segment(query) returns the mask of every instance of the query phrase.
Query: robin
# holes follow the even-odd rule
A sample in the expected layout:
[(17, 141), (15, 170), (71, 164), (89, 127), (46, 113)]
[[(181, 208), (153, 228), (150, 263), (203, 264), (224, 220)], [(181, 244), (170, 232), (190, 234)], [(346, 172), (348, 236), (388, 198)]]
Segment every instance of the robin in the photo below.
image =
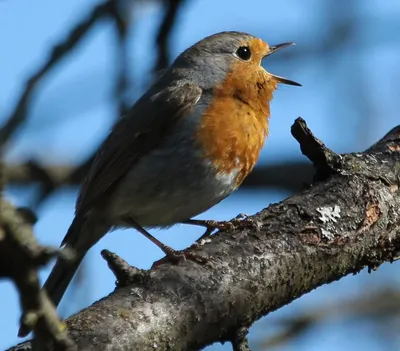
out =
[(118, 122), (100, 148), (82, 187), (77, 201), (75, 217), (61, 245), (75, 250), (77, 259), (69, 265), (59, 259), (44, 286), (55, 305), (59, 303), (87, 251), (111, 230), (118, 228), (134, 228), (155, 244), (170, 258), (192, 256), (186, 252), (173, 250), (160, 242), (145, 229), (157, 227), (166, 228), (178, 223), (184, 223), (216, 228), (225, 228), (228, 222), (198, 221), (191, 218), (214, 206), (237, 189), (255, 165), (268, 133), (269, 104), (279, 83), (300, 86), (296, 82), (268, 73), (261, 65), (262, 59), (293, 43), (270, 46), (262, 40), (249, 34), (240, 32), (223, 32), (205, 38), (183, 52), (173, 64)]

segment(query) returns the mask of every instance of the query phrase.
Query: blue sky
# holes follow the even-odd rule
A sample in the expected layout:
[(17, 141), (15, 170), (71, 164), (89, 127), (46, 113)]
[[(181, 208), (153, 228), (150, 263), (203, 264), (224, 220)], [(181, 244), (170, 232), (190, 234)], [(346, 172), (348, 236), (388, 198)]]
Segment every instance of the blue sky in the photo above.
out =
[[(356, 0), (350, 4), (329, 1), (307, 0), (300, 2), (296, 0), (269, 1), (261, 0), (191, 0), (184, 6), (174, 30), (171, 50), (174, 56), (204, 36), (223, 30), (245, 31), (261, 37), (271, 43), (295, 41), (297, 46), (289, 49), (299, 53), (298, 59), (280, 63), (278, 54), (266, 62), (267, 69), (302, 83), (302, 88), (283, 86), (276, 93), (272, 105), (271, 133), (259, 162), (273, 162), (302, 157), (297, 144), (290, 134), (290, 127), (296, 117), (302, 116), (318, 137), (337, 152), (362, 151), (400, 122), (397, 105), (400, 96), (397, 88), (400, 75), (400, 3), (395, 1)], [(101, 23), (95, 27), (83, 41), (45, 80), (35, 96), (28, 122), (17, 134), (9, 149), (7, 160), (15, 162), (33, 158), (45, 163), (78, 163), (90, 155), (112, 125), (115, 114), (113, 99), (116, 53), (111, 23)], [(0, 55), (0, 124), (11, 112), (28, 76), (47, 59), (50, 47), (64, 38), (69, 29), (83, 18), (97, 0), (37, 1), (0, 1), (0, 42), (3, 49)], [(84, 264), (85, 279), (80, 288), (67, 295), (60, 311), (66, 316), (110, 292), (114, 286), (114, 278), (98, 253), (104, 248), (116, 252), (135, 266), (146, 268), (163, 255), (156, 247), (132, 230), (111, 233), (91, 250)], [(394, 274), (397, 265), (386, 265), (371, 276), (365, 272), (319, 289), (255, 324), (250, 333), (250, 341), (254, 343), (274, 331), (273, 322), (277, 317), (292, 315), (316, 306), (336, 301), (340, 297), (356, 296), (367, 288), (373, 289), (385, 284), (398, 284), (398, 275)], [(149, 1), (147, 5), (133, 11), (128, 43), (130, 96), (133, 102), (146, 87), (155, 56), (153, 38), (162, 13), (156, 2)], [(285, 350), (333, 350), (357, 347), (366, 350), (378, 350), (374, 336), (367, 332), (368, 327), (350, 328), (342, 323), (323, 324), (290, 346)], [(77, 189), (61, 189), (50, 198), (38, 209), (39, 221), (35, 227), (39, 241), (58, 246), (72, 218)], [(282, 192), (241, 190), (199, 218), (230, 219), (240, 212), (255, 213), (270, 203), (279, 201), (290, 194)], [(0, 287), (2, 313), (0, 319), (0, 349), (17, 342), (16, 334), (20, 311), (17, 296), (11, 283), (2, 280)], [(160, 240), (176, 248), (185, 248), (200, 235), (201, 229), (178, 226), (166, 231), (155, 231)], [(330, 52), (331, 19), (352, 18), (355, 28), (347, 46)], [(17, 205), (29, 205), (34, 190), (9, 188), (6, 195)], [(212, 345), (206, 350), (231, 350), (231, 345)], [(322, 43), (326, 47), (320, 56), (312, 53)], [(330, 13), (322, 12), (328, 3), (335, 3)], [(49, 267), (40, 272), (43, 280), (49, 272)]]

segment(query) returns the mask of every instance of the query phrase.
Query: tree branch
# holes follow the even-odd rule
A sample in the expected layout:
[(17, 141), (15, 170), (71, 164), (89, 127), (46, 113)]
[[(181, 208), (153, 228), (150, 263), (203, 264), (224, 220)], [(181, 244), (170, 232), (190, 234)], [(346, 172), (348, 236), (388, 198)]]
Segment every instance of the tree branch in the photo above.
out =
[[(392, 262), (400, 254), (400, 196), (399, 192), (400, 152), (400, 126), (394, 129), (379, 142), (363, 153), (338, 155), (329, 150), (310, 133), (303, 120), (297, 119), (292, 130), (302, 149), (323, 172), (323, 176), (310, 188), (279, 203), (271, 205), (250, 218), (262, 224), (259, 228), (246, 227), (218, 233), (194, 245), (193, 250), (210, 259), (204, 266), (187, 260), (176, 266), (167, 263), (147, 272), (143, 279), (131, 280), (127, 286), (118, 286), (112, 294), (65, 320), (70, 334), (80, 350), (116, 349), (145, 350), (198, 350), (214, 342), (235, 341), (234, 337), (241, 328), (246, 328), (260, 318), (320, 286), (358, 272), (366, 267), (375, 269), (384, 262)], [(235, 347), (246, 347), (245, 343), (238, 342)]]
[(4, 200), (0, 198), (0, 277), (6, 277), (12, 280), (16, 286), (20, 295), (21, 306), (24, 313), (24, 321), (33, 328), (35, 335), (35, 339), (33, 343), (38, 350), (43, 350), (47, 344), (53, 345), (56, 350), (60, 350), (69, 351), (76, 350), (76, 346), (68, 336), (63, 325), (59, 319), (55, 308), (43, 290), (41, 290), (37, 271), (39, 267), (45, 264), (53, 257), (58, 254), (58, 250), (38, 245), (31, 231), (31, 224), (26, 222), (26, 218), (31, 218), (26, 209), (18, 210)]

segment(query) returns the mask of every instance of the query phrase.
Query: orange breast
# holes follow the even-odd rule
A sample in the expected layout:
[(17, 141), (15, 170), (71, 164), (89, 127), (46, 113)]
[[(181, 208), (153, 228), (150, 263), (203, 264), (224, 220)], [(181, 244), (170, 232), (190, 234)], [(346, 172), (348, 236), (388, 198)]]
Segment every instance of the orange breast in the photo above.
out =
[(253, 168), (256, 163), (268, 132), (268, 118), (270, 114), (269, 103), (272, 98), (273, 91), (276, 87), (276, 82), (271, 80), (267, 73), (260, 67), (239, 63), (227, 77), (225, 81), (215, 89), (215, 95), (213, 101), (204, 113), (197, 137), (201, 144), (205, 155), (211, 161), (219, 174), (224, 173), (228, 174), (234, 171), (238, 171), (236, 186), (240, 185)]

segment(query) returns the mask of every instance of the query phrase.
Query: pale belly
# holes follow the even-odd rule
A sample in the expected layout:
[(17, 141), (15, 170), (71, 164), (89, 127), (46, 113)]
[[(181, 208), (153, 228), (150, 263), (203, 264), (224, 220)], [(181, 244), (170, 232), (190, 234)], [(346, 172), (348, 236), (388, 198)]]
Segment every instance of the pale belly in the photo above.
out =
[(120, 182), (108, 204), (113, 224), (119, 226), (126, 226), (124, 218), (131, 218), (144, 227), (166, 227), (191, 218), (207, 210), (225, 198), (236, 189), (236, 178), (238, 171), (234, 170), (229, 174), (218, 174), (210, 162), (202, 157), (191, 142), (181, 143), (178, 151), (174, 148), (164, 148), (160, 150), (156, 150), (138, 162), (135, 166)]

